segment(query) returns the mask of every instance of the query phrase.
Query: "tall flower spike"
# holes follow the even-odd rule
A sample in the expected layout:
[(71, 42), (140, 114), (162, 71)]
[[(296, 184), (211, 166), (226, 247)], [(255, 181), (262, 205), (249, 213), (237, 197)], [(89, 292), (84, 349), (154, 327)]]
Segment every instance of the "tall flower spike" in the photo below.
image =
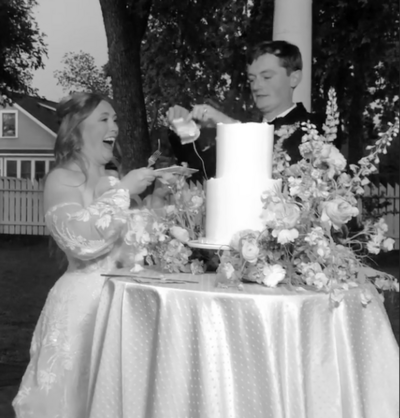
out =
[(339, 114), (337, 104), (337, 99), (335, 90), (331, 87), (328, 93), (328, 100), (326, 112), (327, 116), (326, 120), (323, 126), (323, 128), (325, 135), (326, 142), (331, 142), (335, 140), (337, 135), (337, 127), (339, 124)]
[(370, 151), (368, 155), (359, 160), (358, 166), (353, 164), (351, 168), (355, 174), (355, 179), (361, 179), (378, 170), (374, 164), (379, 164), (379, 153), (387, 153), (387, 148), (391, 143), (393, 139), (398, 135), (399, 131), (399, 116), (396, 116), (393, 124), (389, 122), (389, 127), (386, 132), (380, 134), (378, 139), (374, 145), (368, 146), (365, 148)]

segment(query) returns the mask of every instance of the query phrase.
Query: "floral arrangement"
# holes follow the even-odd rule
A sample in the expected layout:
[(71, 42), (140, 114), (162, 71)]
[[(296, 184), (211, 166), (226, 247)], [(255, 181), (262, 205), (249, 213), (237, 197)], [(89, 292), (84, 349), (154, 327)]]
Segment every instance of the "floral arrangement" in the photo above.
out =
[[(398, 281), (390, 275), (373, 269), (366, 264), (367, 255), (393, 249), (394, 240), (385, 236), (388, 228), (383, 219), (367, 220), (355, 234), (346, 226), (351, 219), (359, 217), (358, 200), (364, 192), (364, 186), (369, 183), (368, 176), (377, 171), (375, 164), (379, 163), (379, 153), (385, 153), (392, 140), (399, 133), (399, 118), (382, 134), (373, 146), (367, 147), (369, 154), (346, 171), (347, 161), (333, 144), (339, 122), (335, 92), (330, 90), (326, 121), (323, 127), (324, 135), (320, 134), (312, 124), (301, 124), (304, 134), (299, 150), (303, 159), (294, 165), (290, 165), (290, 158), (282, 147), (283, 141), (295, 130), (299, 128), (299, 124), (282, 128), (277, 134), (281, 137), (274, 149), (273, 178), (282, 180), (282, 189), (267, 191), (261, 196), (263, 207), (262, 217), (265, 227), (263, 231), (244, 230), (237, 233), (232, 240), (229, 249), (220, 250), (218, 271), (229, 285), (241, 287), (241, 283), (247, 281), (274, 287), (281, 283), (296, 287), (300, 286), (327, 292), (334, 303), (339, 303), (343, 296), (343, 291), (370, 281), (380, 290), (399, 290)], [(195, 258), (188, 242), (203, 236), (203, 220), (205, 208), (205, 194), (200, 184), (187, 183), (188, 174), (183, 171), (179, 175), (165, 173), (159, 181), (170, 190), (168, 203), (157, 208), (145, 207), (131, 210), (124, 242), (125, 248), (123, 260), (135, 271), (141, 270), (145, 264), (170, 272), (203, 273), (205, 268), (203, 262)], [(362, 293), (362, 303), (367, 304), (372, 296), (366, 285)]]
[[(339, 303), (343, 296), (343, 290), (358, 286), (369, 280), (380, 290), (399, 290), (399, 284), (394, 277), (368, 267), (365, 262), (368, 252), (374, 254), (393, 249), (394, 239), (384, 237), (388, 228), (382, 218), (375, 222), (367, 221), (357, 233), (351, 233), (345, 224), (359, 215), (358, 199), (364, 192), (363, 186), (369, 183), (367, 176), (377, 170), (374, 164), (379, 162), (378, 153), (385, 153), (393, 138), (399, 131), (398, 117), (385, 133), (381, 134), (375, 145), (368, 147), (369, 155), (361, 159), (358, 165), (350, 165), (351, 176), (346, 170), (346, 159), (333, 144), (337, 132), (338, 118), (335, 92), (331, 89), (327, 109), (327, 118), (323, 127), (324, 135), (320, 135), (312, 124), (302, 124), (304, 135), (299, 149), (303, 159), (296, 164), (290, 166), (290, 158), (282, 149), (282, 143), (296, 126), (289, 127), (280, 132), (280, 139), (275, 148), (273, 177), (282, 179), (283, 189), (265, 192), (262, 197), (263, 205), (262, 217), (265, 228), (262, 232), (250, 230), (241, 231), (234, 236), (229, 250), (221, 251), (219, 271), (230, 282), (250, 281), (274, 287), (281, 283), (291, 286), (308, 286), (316, 290), (328, 292), (333, 303)], [(367, 287), (363, 287), (362, 302), (367, 305), (372, 296)]]
[(204, 269), (203, 262), (192, 258), (192, 251), (187, 244), (190, 240), (195, 240), (201, 235), (204, 212), (204, 204), (205, 198), (204, 191), (200, 184), (195, 185), (186, 181), (190, 174), (181, 169), (180, 174), (163, 173), (159, 179), (162, 185), (169, 190), (167, 204), (155, 209), (150, 201), (149, 206), (130, 210), (127, 225), (127, 231), (124, 238), (120, 259), (125, 266), (131, 267), (133, 271), (140, 271), (144, 265), (154, 266), (163, 271), (174, 273), (182, 272), (195, 274), (202, 273)]

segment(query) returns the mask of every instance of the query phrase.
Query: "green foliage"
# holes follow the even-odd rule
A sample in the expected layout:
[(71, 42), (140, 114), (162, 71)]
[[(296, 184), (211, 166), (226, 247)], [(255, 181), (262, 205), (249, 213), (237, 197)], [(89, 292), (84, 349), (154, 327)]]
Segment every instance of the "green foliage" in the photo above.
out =
[(62, 61), (64, 65), (64, 69), (55, 71), (54, 74), (58, 81), (58, 84), (62, 86), (63, 90), (69, 93), (81, 91), (99, 92), (108, 96), (112, 97), (112, 91), (110, 81), (106, 74), (106, 69), (97, 67), (94, 58), (88, 53), (81, 51), (77, 53), (73, 52), (69, 52), (64, 55)]
[[(242, 0), (233, 1), (183, 0), (179, 2), (155, 0), (149, 22), (149, 27), (142, 45), (142, 64), (145, 95), (149, 118), (153, 120), (158, 116), (156, 123), (160, 124), (168, 106), (175, 104), (190, 106), (196, 103), (209, 102), (219, 104), (222, 110), (234, 117), (246, 119), (252, 117), (252, 103), (246, 83), (244, 54), (247, 45), (272, 38), (274, 2), (257, 0), (253, 2)], [(349, 162), (357, 162), (362, 156), (365, 145), (376, 140), (378, 132), (384, 128), (387, 122), (393, 120), (399, 86), (399, 7), (397, 1), (361, 0), (332, 2), (328, 0), (314, 0), (313, 8), (313, 109), (325, 108), (328, 89), (333, 86), (338, 94), (338, 104), (341, 115), (342, 129), (339, 133), (341, 142), (349, 141)]]
[(170, 105), (179, 104), (189, 107), (197, 103), (207, 102), (238, 118), (251, 113), (252, 106), (245, 74), (246, 67), (245, 52), (249, 40), (270, 40), (272, 35), (273, 0), (250, 2), (246, 0), (229, 1), (225, 0), (218, 1), (206, 0), (195, 1), (191, 0), (183, 0), (179, 2), (155, 0), (153, 5), (147, 32), (142, 45), (142, 65), (145, 96), (149, 116), (153, 121), (158, 115), (157, 124), (162, 123), (162, 116)]
[(48, 54), (43, 39), (44, 35), (40, 32), (36, 22), (32, 16), (31, 12), (33, 7), (37, 4), (35, 0), (19, 0), (7, 1), (1, 0), (0, 5), (0, 96), (4, 100), (6, 98), (10, 101), (14, 95), (20, 93), (26, 93), (31, 94), (35, 92), (31, 87), (32, 71), (37, 69), (43, 67), (42, 56)]
[[(179, 104), (187, 107), (204, 102), (211, 104), (233, 117), (240, 119), (251, 119), (258, 113), (253, 107), (247, 84), (245, 54), (248, 45), (272, 38), (274, 0), (179, 0), (117, 0), (114, 13), (105, 16), (117, 16), (121, 24), (116, 26), (114, 35), (108, 30), (109, 44), (119, 51), (136, 49), (139, 41), (140, 53), (134, 60), (140, 60), (141, 76), (135, 67), (128, 67), (118, 72), (126, 78), (134, 72), (134, 76), (142, 86), (147, 115), (145, 123), (153, 133), (164, 124), (164, 116), (169, 106)], [(313, 109), (325, 108), (328, 89), (333, 86), (337, 92), (341, 123), (338, 136), (341, 143), (347, 142), (349, 151), (347, 156), (350, 163), (356, 163), (363, 155), (366, 145), (376, 140), (379, 131), (384, 130), (387, 122), (392, 120), (398, 103), (399, 75), (399, 6), (397, 1), (363, 0), (345, 1), (313, 0)], [(130, 106), (129, 91), (123, 85), (119, 93), (114, 89), (116, 101), (121, 103), (121, 108)], [(116, 64), (123, 67), (122, 58), (109, 60), (108, 71), (111, 75)], [(398, 161), (398, 147), (394, 147), (395, 153), (383, 158), (394, 168), (393, 161)], [(111, 0), (101, 0), (104, 14), (111, 6)], [(126, 24), (130, 34), (123, 32)], [(135, 114), (132, 109), (125, 114)]]
[(392, 121), (397, 107), (395, 102), (399, 92), (399, 3), (394, 0), (360, 0), (332, 2), (328, 0), (313, 1), (313, 102), (316, 109), (323, 106), (329, 87), (334, 87), (337, 93), (343, 128), (343, 137), (348, 140), (349, 150), (349, 163), (356, 163), (363, 155), (365, 145), (376, 140), (378, 132), (383, 129), (388, 121)]

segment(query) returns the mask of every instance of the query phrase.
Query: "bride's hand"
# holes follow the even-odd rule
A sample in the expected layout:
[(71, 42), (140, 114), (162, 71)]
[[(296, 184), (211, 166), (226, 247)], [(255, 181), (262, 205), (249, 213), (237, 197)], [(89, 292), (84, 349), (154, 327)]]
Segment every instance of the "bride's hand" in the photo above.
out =
[(203, 126), (208, 127), (214, 127), (218, 123), (224, 123), (226, 124), (231, 123), (235, 123), (236, 121), (211, 106), (206, 104), (200, 105), (195, 105), (189, 115), (189, 117), (200, 122)]
[(139, 168), (141, 169), (132, 170), (122, 178), (121, 183), (122, 186), (128, 189), (131, 195), (138, 194), (142, 193), (146, 188), (154, 182), (156, 175), (152, 168)]

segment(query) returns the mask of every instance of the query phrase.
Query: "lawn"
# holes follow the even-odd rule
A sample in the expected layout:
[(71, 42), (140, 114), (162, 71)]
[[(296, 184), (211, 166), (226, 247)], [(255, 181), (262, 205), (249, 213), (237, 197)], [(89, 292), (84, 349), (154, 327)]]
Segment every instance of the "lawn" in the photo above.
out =
[[(49, 256), (49, 239), (45, 237), (35, 237), (25, 236), (17, 237), (0, 235), (0, 365), (5, 364), (20, 365), (25, 366), (29, 359), (29, 346), (33, 330), (45, 301), (48, 292), (61, 273), (56, 260)], [(4, 379), (0, 378), (0, 383)]]
[[(16, 391), (18, 383), (29, 360), (29, 347), (33, 330), (45, 301), (48, 292), (63, 271), (59, 261), (54, 257), (50, 257), (49, 241), (48, 237), (12, 236), (0, 235), (0, 418), (12, 417), (9, 403)], [(388, 295), (385, 304), (398, 342), (399, 340), (399, 293)], [(376, 259), (380, 269), (399, 277), (399, 251), (393, 251)]]

